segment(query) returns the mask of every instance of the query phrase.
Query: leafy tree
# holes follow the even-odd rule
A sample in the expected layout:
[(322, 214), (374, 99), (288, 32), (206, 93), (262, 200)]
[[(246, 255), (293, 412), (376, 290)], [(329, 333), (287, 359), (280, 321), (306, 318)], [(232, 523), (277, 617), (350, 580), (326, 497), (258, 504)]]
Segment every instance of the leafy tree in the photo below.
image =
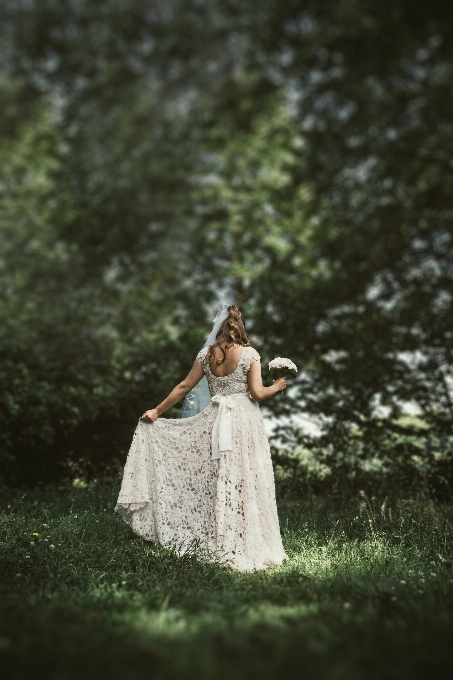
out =
[[(323, 3), (291, 2), (283, 4), (269, 3), (246, 28), (255, 48), (245, 69), (250, 76), (231, 86), (226, 95), (228, 102), (248, 100), (250, 119), (265, 118), (276, 92), (286, 99), (290, 133), (275, 141), (281, 159), (287, 152), (283, 193), (277, 181), (263, 198), (260, 180), (250, 183), (245, 179), (265, 173), (270, 155), (263, 150), (257, 163), (243, 145), (245, 134), (237, 132), (238, 147), (243, 149), (243, 165), (222, 178), (235, 197), (225, 209), (218, 231), (239, 232), (229, 270), (239, 263), (248, 263), (238, 285), (253, 310), (255, 332), (261, 336), (266, 355), (284, 352), (308, 370), (301, 376), (299, 391), (287, 407), (324, 415), (331, 433), (343, 434), (351, 424), (371, 425), (379, 405), (395, 418), (406, 401), (415, 401), (427, 416), (441, 424), (451, 415), (452, 357), (452, 170), (448, 152), (451, 142), (452, 77), (451, 4), (442, 2), (436, 4), (345, 2)], [(247, 207), (257, 205), (266, 206), (270, 220)], [(234, 141), (225, 153), (234, 158)], [(226, 147), (227, 135), (218, 145), (219, 152)], [(238, 194), (244, 198), (238, 219)], [(217, 223), (207, 220), (206, 232)]]
[(187, 285), (187, 264), (184, 259), (185, 246), (174, 245), (180, 227), (176, 224), (170, 233), (155, 231), (154, 248), (133, 256), (129, 253), (117, 254), (101, 265), (104, 256), (96, 242), (90, 249), (84, 239), (73, 238), (73, 227), (83, 225), (84, 213), (70, 188), (69, 153), (49, 105), (38, 105), (29, 120), (22, 122), (15, 135), (0, 146), (2, 186), (0, 225), (2, 258), (0, 307), (1, 329), (0, 334), (1, 434), (2, 472), (7, 479), (37, 480), (50, 478), (70, 467), (99, 475), (120, 454), (125, 454), (137, 416), (156, 402), (188, 371), (191, 357), (200, 343), (199, 334), (189, 328), (203, 313), (192, 298)]
[(395, 418), (406, 401), (416, 402), (429, 420), (449, 427), (452, 411), (452, 169), (448, 151), (451, 144), (452, 11), (450, 2), (295, 1), (200, 2), (190, 1), (119, 4), (113, 0), (62, 3), (46, 0), (25, 5), (3, 2), (2, 96), (5, 103), (0, 122), (2, 268), (0, 272), (2, 333), (2, 455), (18, 473), (31, 479), (57, 473), (59, 461), (91, 460), (92, 469), (101, 469), (114, 453), (124, 452), (138, 413), (161, 397), (187, 370), (204, 334), (217, 299), (233, 297), (246, 307), (254, 339), (266, 360), (276, 354), (288, 355), (303, 369), (291, 395), (268, 406), (277, 412), (296, 413), (302, 409), (323, 418), (330, 439), (344, 437), (355, 423), (370, 437), (382, 410)]

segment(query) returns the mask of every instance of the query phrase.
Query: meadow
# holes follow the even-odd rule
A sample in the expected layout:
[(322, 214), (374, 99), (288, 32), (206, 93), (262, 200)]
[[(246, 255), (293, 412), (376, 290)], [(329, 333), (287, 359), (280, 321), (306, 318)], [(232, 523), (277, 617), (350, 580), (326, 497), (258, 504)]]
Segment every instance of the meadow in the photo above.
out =
[(115, 484), (101, 483), (86, 485), (80, 483), (25, 491), (1, 490), (0, 656), (3, 679), (88, 680), (102, 678), (124, 680), (193, 678), (206, 679), (325, 678), (329, 680), (446, 677), (453, 661), (453, 577), (452, 566), (453, 508), (420, 495), (417, 499), (369, 497), (362, 491), (350, 496), (325, 494), (283, 498), (279, 504), (281, 528), (289, 559), (282, 567), (244, 574), (202, 559), (196, 550), (179, 558), (173, 552), (138, 539), (113, 511), (118, 490)]

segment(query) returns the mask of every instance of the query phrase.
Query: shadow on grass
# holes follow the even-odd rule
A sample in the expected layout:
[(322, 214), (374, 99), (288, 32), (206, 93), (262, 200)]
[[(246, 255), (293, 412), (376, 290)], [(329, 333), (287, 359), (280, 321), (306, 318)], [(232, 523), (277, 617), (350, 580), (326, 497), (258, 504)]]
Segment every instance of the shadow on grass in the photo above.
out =
[(55, 679), (103, 678), (140, 680), (144, 678), (333, 678), (425, 678), (428, 674), (441, 676), (452, 661), (451, 647), (452, 621), (451, 537), (448, 530), (452, 509), (424, 502), (397, 504), (388, 507), (360, 498), (344, 502), (316, 499), (285, 502), (280, 509), (282, 531), (290, 559), (283, 567), (242, 575), (222, 566), (205, 562), (193, 554), (178, 558), (174, 553), (136, 538), (118, 516), (111, 512), (116, 492), (103, 486), (86, 489), (49, 489), (27, 495), (5, 493), (2, 504), (2, 556), (0, 652), (4, 677), (20, 680), (31, 677)]

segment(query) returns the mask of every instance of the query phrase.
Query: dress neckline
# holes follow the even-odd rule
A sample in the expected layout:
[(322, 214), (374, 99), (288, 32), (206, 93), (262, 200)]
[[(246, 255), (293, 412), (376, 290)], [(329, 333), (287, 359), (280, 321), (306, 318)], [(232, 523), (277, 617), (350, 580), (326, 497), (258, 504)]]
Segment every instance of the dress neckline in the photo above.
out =
[(226, 375), (222, 376), (218, 376), (213, 373), (210, 367), (209, 361), (207, 355), (206, 358), (206, 362), (208, 369), (212, 376), (216, 379), (223, 379), (229, 377), (235, 373), (238, 369), (242, 361), (244, 352), (246, 348), (244, 345), (243, 347), (239, 361), (236, 367), (233, 371)]

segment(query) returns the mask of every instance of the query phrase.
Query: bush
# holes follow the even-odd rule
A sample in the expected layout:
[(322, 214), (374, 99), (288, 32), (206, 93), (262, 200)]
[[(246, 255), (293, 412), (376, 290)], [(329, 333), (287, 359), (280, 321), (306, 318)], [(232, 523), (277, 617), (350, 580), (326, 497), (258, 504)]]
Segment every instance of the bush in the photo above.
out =
[(272, 452), (277, 487), (280, 494), (328, 491), (342, 493), (348, 489), (352, 492), (365, 489), (367, 493), (396, 493), (410, 496), (423, 493), (441, 500), (452, 500), (453, 470), (453, 437), (446, 428), (414, 417), (405, 417), (396, 422), (381, 421), (367, 431), (353, 430), (340, 439), (305, 440), (302, 444), (278, 448), (274, 446)]

